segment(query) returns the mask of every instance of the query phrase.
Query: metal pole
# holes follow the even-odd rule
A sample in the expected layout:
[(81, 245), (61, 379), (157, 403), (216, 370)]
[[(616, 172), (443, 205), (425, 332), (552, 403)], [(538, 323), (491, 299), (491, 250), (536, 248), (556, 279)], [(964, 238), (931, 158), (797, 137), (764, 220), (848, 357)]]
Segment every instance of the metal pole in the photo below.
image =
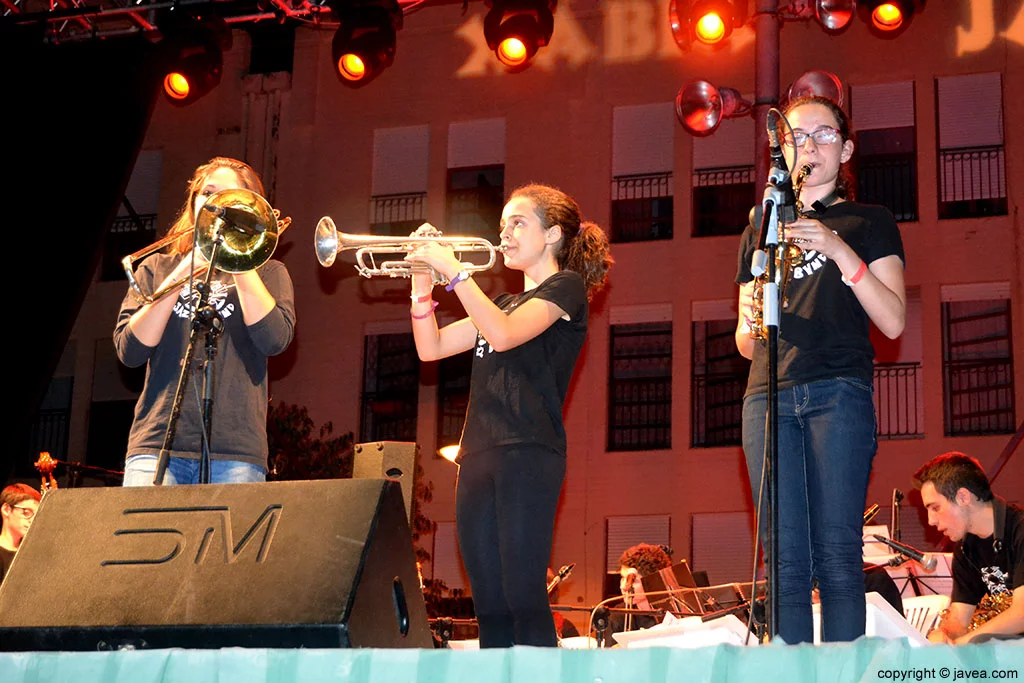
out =
[[(769, 167), (769, 143), (766, 125), (768, 111), (778, 103), (779, 83), (780, 22), (778, 15), (778, 0), (757, 0), (753, 21), (755, 30), (755, 96), (754, 109), (756, 140), (756, 188), (763, 188), (767, 183)], [(769, 330), (768, 355), (768, 385), (765, 456), (767, 463), (768, 488), (767, 521), (766, 526), (768, 530), (765, 552), (767, 562), (766, 573), (766, 628), (769, 641), (778, 634), (779, 617), (777, 581), (779, 561), (778, 526), (778, 469), (777, 465), (778, 447), (778, 414), (776, 370), (778, 327), (773, 325)], [(769, 250), (769, 273), (774, 275), (774, 252)]]

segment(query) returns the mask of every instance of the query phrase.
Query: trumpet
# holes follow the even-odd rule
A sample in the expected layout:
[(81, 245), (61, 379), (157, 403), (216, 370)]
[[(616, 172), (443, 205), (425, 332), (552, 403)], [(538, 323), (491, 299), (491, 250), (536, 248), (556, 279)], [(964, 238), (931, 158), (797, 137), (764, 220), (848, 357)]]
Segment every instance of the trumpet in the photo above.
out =
[(357, 235), (339, 232), (333, 220), (325, 215), (318, 222), (315, 233), (315, 251), (318, 260), (323, 267), (331, 267), (340, 251), (356, 249), (356, 270), (363, 277), (387, 276), (393, 278), (410, 277), (416, 272), (431, 273), (434, 285), (442, 285), (448, 282), (447, 277), (424, 264), (410, 262), (403, 260), (386, 260), (376, 263), (375, 254), (387, 254), (408, 253), (425, 244), (438, 244), (452, 248), (460, 258), (463, 253), (487, 253), (486, 263), (463, 263), (463, 269), (474, 272), (488, 270), (495, 265), (497, 254), (506, 251), (505, 245), (496, 246), (486, 239), (477, 237), (444, 237), (440, 231), (434, 230), (410, 237)]
[(132, 291), (141, 303), (148, 304), (155, 302), (190, 279), (200, 277), (208, 271), (209, 265), (198, 266), (192, 273), (150, 294), (143, 292), (134, 275), (135, 264), (142, 259), (191, 234), (197, 243), (200, 252), (208, 263), (212, 257), (215, 245), (220, 242), (215, 269), (229, 273), (241, 273), (256, 269), (268, 261), (276, 248), (279, 236), (291, 223), (290, 217), (281, 218), (278, 210), (272, 208), (264, 197), (248, 189), (223, 189), (211, 195), (198, 214), (193, 228), (167, 236), (143, 249), (124, 257), (122, 264)]
[[(775, 258), (775, 273), (778, 284), (782, 308), (789, 306), (786, 291), (794, 269), (804, 264), (805, 257), (802, 250), (795, 242), (785, 239), (784, 232), (780, 231), (780, 239)], [(749, 333), (752, 338), (759, 341), (765, 341), (768, 337), (767, 330), (764, 324), (764, 286), (768, 280), (767, 269), (764, 274), (755, 277), (752, 295), (752, 320)], [(800, 167), (793, 181), (793, 187), (796, 198), (796, 216), (803, 216), (804, 212), (800, 196), (803, 185), (813, 169), (808, 163)]]

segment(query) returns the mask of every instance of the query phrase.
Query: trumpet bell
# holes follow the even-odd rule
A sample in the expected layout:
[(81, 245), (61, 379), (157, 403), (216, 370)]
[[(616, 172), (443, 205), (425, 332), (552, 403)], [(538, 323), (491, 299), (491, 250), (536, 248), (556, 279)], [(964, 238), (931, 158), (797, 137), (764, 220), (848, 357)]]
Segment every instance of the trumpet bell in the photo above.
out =
[[(247, 189), (226, 189), (212, 194), (197, 217), (195, 228), (200, 251), (207, 259), (211, 257), (217, 234), (221, 234), (224, 240), (217, 254), (217, 269), (229, 273), (243, 273), (262, 266), (273, 254), (277, 246), (279, 233), (278, 221), (270, 204), (260, 195)], [(219, 215), (218, 208), (226, 211), (227, 215)]]
[(325, 267), (333, 265), (339, 250), (339, 246), (338, 232), (334, 221), (328, 216), (324, 216), (318, 222), (315, 231), (315, 253), (320, 264)]

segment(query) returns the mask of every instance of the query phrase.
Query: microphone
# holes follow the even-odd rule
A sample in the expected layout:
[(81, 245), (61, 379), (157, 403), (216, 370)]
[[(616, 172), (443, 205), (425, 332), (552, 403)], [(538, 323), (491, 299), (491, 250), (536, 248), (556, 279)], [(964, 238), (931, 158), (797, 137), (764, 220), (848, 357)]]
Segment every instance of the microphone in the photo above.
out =
[(222, 219), (228, 227), (242, 233), (250, 235), (257, 235), (266, 232), (268, 227), (258, 215), (242, 209), (228, 206), (220, 207), (209, 204), (204, 204), (202, 209), (214, 214)]
[[(885, 544), (891, 548), (920, 564), (927, 571), (932, 571), (937, 565), (937, 556), (924, 553), (904, 543), (892, 540), (878, 534), (872, 534), (876, 540)], [(889, 564), (893, 566), (898, 566), (899, 562), (894, 559)]]
[(774, 185), (778, 186), (790, 179), (790, 171), (783, 151), (778, 132), (778, 119), (780, 115), (777, 109), (771, 109), (767, 116), (767, 133), (769, 137), (769, 151), (772, 168), (768, 177)]
[(877, 515), (880, 509), (879, 505), (877, 503), (872, 505), (864, 511), (863, 518), (863, 524), (866, 525)]

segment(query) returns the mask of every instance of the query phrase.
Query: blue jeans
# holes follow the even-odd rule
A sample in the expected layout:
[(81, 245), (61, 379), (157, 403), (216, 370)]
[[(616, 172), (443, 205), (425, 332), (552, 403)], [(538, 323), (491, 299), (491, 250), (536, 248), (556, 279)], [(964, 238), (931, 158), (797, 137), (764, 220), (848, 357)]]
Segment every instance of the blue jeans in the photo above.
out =
[[(778, 390), (778, 487), (779, 568), (775, 583), (779, 603), (778, 634), (786, 643), (813, 642), (811, 591), (815, 580), (820, 593), (823, 641), (850, 641), (864, 634), (866, 609), (862, 557), (863, 512), (872, 461), (877, 448), (872, 386), (856, 379), (840, 378), (817, 381)], [(743, 443), (755, 504), (758, 500), (764, 455), (767, 394), (763, 393), (746, 397), (743, 412)], [(767, 520), (762, 519), (761, 533), (764, 540)]]
[[(267, 469), (247, 462), (227, 460), (210, 459), (210, 483), (243, 483), (266, 482)], [(123, 481), (123, 486), (148, 486), (153, 484), (158, 459), (157, 455), (140, 454), (129, 457), (126, 462)], [(171, 457), (163, 481), (163, 485), (198, 484), (200, 460), (195, 459)]]

